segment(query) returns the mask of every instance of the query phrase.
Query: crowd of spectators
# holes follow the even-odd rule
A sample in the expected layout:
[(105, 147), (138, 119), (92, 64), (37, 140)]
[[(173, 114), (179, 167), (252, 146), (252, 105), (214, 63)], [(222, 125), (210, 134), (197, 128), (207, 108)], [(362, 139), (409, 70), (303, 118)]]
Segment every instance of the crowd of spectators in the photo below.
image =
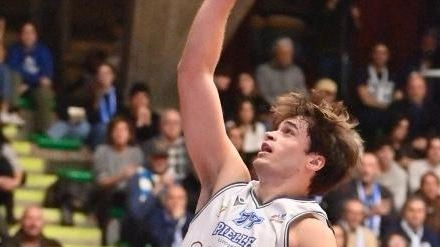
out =
[[(221, 100), (228, 135), (250, 170), (254, 179), (258, 179), (252, 171), (252, 160), (259, 150), (266, 131), (274, 130), (270, 120), (270, 106), (280, 94), (293, 91), (308, 95), (311, 90), (316, 90), (329, 102), (343, 100), (348, 103), (353, 115), (359, 122), (359, 131), (365, 142), (365, 151), (358, 169), (348, 180), (319, 200), (326, 211), (332, 224), (340, 247), (377, 247), (440, 246), (440, 110), (432, 96), (437, 94), (430, 85), (437, 82), (425, 78), (422, 73), (439, 65), (440, 55), (436, 30), (430, 30), (421, 37), (419, 50), (397, 71), (388, 66), (392, 52), (386, 44), (379, 42), (371, 47), (370, 62), (355, 70), (349, 84), (351, 98), (341, 98), (340, 55), (348, 52), (343, 43), (348, 41), (333, 33), (325, 21), (333, 28), (344, 22), (342, 33), (347, 36), (348, 29), (356, 30), (362, 26), (359, 22), (360, 10), (355, 6), (333, 0), (318, 8), (319, 17), (313, 22), (322, 43), (318, 52), (317, 74), (321, 76), (311, 87), (306, 81), (307, 75), (296, 62), (296, 50), (308, 46), (285, 35), (271, 40), (271, 58), (257, 66), (254, 72), (244, 71), (236, 77), (220, 72), (213, 78)], [(81, 77), (68, 88), (54, 96), (53, 62), (50, 50), (38, 40), (37, 26), (27, 21), (21, 28), (18, 41), (7, 50), (0, 46), (0, 93), (3, 111), (13, 111), (17, 96), (29, 98), (35, 109), (34, 130), (55, 139), (64, 138), (78, 138), (93, 151), (92, 169), (95, 176), (94, 188), (90, 193), (90, 211), (94, 212), (103, 234), (102, 244), (112, 244), (107, 234), (115, 221), (120, 225), (120, 240), (133, 246), (180, 246), (196, 206), (198, 185), (186, 150), (180, 115), (177, 109), (156, 110), (151, 101), (155, 88), (150, 89), (145, 82), (132, 83), (126, 100), (122, 97), (117, 70), (106, 59), (105, 54), (93, 51), (89, 54)], [(0, 134), (0, 203), (6, 205), (8, 222), (13, 222), (11, 191), (21, 183), (22, 171), (12, 150)], [(297, 32), (302, 32), (304, 17), (297, 11), (301, 6), (284, 9), (286, 13), (279, 13), (275, 8), (267, 8), (264, 17), (281, 14), (295, 16)], [(27, 232), (29, 218), (41, 217), (41, 209), (33, 207), (26, 210), (22, 220), (22, 228), (14, 239), (19, 242)], [(42, 241), (49, 241), (41, 236), (41, 222), (30, 231)], [(115, 218), (114, 210), (123, 210), (123, 216)], [(63, 208), (74, 209), (66, 199)], [(63, 224), (74, 224), (71, 218)], [(260, 2), (258, 8), (263, 8), (265, 1)], [(58, 99), (54, 112), (54, 97)]]

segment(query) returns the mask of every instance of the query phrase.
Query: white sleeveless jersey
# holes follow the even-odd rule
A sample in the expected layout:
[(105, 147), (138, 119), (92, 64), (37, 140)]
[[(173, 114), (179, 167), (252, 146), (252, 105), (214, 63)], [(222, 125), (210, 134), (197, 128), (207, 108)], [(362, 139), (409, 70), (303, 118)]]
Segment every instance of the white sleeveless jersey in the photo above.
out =
[(187, 247), (256, 247), (269, 246), (284, 247), (288, 246), (288, 232), (290, 224), (295, 221), (304, 217), (310, 216), (323, 220), (327, 225), (327, 216), (318, 203), (312, 200), (301, 200), (286, 198), (279, 198), (265, 204), (260, 204), (255, 197), (254, 189), (258, 182), (252, 181), (248, 183), (238, 183), (230, 185), (217, 192), (201, 210), (196, 215), (190, 226), (182, 246)]

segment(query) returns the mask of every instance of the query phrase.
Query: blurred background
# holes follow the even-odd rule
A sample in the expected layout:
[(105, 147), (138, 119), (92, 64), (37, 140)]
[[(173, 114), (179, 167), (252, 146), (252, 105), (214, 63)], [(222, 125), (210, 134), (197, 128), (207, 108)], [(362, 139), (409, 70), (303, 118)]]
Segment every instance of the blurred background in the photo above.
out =
[[(20, 247), (23, 241), (49, 246), (178, 246), (194, 211), (199, 183), (193, 174), (181, 131), (176, 88), (176, 69), (190, 25), (202, 0), (15, 0), (0, 2), (0, 89), (2, 130), (0, 166), (0, 204), (4, 206), (1, 244)], [(320, 199), (333, 223), (341, 223), (347, 246), (359, 246), (349, 232), (362, 226), (377, 240), (362, 246), (410, 246), (406, 245), (387, 245), (390, 239), (402, 237), (402, 244), (410, 244), (414, 240), (401, 222), (412, 221), (402, 216), (409, 205), (418, 204), (413, 195), (421, 196), (425, 213), (419, 223), (413, 221), (414, 229), (427, 224), (434, 234), (426, 242), (436, 247), (440, 232), (440, 198), (438, 194), (440, 166), (440, 53), (438, 41), (440, 36), (440, 0), (239, 0), (229, 20), (224, 49), (214, 79), (221, 99), (228, 135), (252, 171), (252, 159), (259, 149), (265, 131), (272, 129), (269, 110), (276, 97), (284, 92), (295, 91), (308, 95), (311, 90), (321, 91), (328, 101), (343, 100), (359, 124), (358, 129), (365, 142), (365, 164), (372, 169), (361, 170), (339, 189)], [(359, 222), (345, 215), (345, 211), (355, 210), (358, 202), (365, 208)], [(360, 181), (375, 198), (371, 200), (353, 192)], [(389, 225), (381, 226), (367, 223), (378, 218)], [(422, 187), (432, 179), (435, 189)], [(377, 194), (376, 183), (384, 192)], [(381, 204), (377, 196), (387, 203)]]

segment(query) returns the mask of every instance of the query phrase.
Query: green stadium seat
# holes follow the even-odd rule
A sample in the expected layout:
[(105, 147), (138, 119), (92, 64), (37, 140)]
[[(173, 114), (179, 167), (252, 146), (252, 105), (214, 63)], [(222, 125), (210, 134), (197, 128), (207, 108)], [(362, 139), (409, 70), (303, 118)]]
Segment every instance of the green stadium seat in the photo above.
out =
[(69, 180), (78, 182), (83, 183), (93, 182), (94, 180), (94, 176), (92, 172), (92, 171), (86, 169), (70, 168), (61, 168), (56, 171), (56, 173), (60, 178), (64, 178)]
[(19, 97), (18, 102), (18, 107), (22, 109), (29, 110), (34, 110), (33, 105), (30, 98), (28, 97)]
[[(26, 97), (22, 96), (23, 97), (19, 97), (18, 102), (18, 106), (20, 109), (31, 110), (29, 111), (35, 110), (35, 108), (31, 98), (30, 97)], [(55, 100), (51, 102), (52, 108), (55, 108), (56, 105)]]
[(43, 134), (35, 134), (31, 136), (31, 140), (35, 143), (40, 147), (43, 148), (59, 150), (78, 150), (80, 149), (82, 145), (82, 141), (80, 139), (70, 138), (53, 139)]

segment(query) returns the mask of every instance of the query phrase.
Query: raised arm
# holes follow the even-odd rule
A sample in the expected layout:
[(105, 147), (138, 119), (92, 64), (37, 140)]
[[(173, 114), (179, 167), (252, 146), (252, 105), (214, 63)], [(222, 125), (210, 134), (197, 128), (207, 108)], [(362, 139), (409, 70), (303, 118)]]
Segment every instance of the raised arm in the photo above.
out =
[(227, 19), (236, 0), (205, 0), (196, 17), (190, 30), (187, 42), (178, 69), (178, 87), (185, 139), (190, 156), (202, 185), (202, 189), (198, 207), (204, 205), (213, 193), (226, 185), (236, 182), (249, 180), (249, 173), (235, 148), (227, 137), (223, 120), (219, 96), (213, 81), (214, 72), (220, 56)]

